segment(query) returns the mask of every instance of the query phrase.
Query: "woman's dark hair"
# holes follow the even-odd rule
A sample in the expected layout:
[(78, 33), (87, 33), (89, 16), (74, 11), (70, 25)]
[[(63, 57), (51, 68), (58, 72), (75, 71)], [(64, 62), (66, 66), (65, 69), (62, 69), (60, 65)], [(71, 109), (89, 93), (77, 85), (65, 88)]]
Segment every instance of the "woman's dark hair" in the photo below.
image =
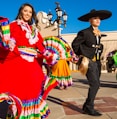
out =
[(19, 19), (21, 19), (22, 15), (22, 11), (26, 5), (27, 6), (28, 6), (32, 8), (32, 16), (31, 20), (28, 21), (29, 26), (30, 25), (34, 24), (32, 23), (35, 22), (35, 25), (38, 21), (36, 15), (36, 13), (32, 5), (28, 3), (26, 3), (22, 5), (19, 9), (18, 14), (16, 18), (16, 20)]

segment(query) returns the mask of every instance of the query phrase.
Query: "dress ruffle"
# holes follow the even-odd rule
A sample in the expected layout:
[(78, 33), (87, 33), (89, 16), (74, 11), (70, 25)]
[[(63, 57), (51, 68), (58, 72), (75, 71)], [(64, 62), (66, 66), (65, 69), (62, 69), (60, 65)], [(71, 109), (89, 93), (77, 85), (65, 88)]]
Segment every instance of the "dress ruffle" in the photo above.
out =
[(60, 60), (56, 63), (58, 64), (55, 64), (52, 68), (52, 74), (50, 76), (52, 81), (53, 80), (55, 80), (53, 79), (57, 80), (59, 86), (66, 86), (67, 87), (72, 85), (72, 79), (70, 70), (66, 60), (64, 59)]
[(50, 112), (50, 111), (46, 102), (46, 101), (43, 100), (42, 97), (39, 97), (39, 98), (31, 100), (21, 101), (23, 102), (22, 111), (19, 119), (43, 119), (47, 117)]
[(67, 87), (72, 85), (73, 81), (72, 83), (72, 77), (70, 76), (65, 76), (67, 77), (63, 76), (59, 77), (60, 76), (52, 76), (51, 74), (51, 80), (57, 79), (55, 80), (57, 80), (60, 87), (65, 86)]
[[(46, 100), (45, 102), (42, 98), (42, 96), (38, 96), (40, 97), (36, 99), (26, 100), (21, 101), (19, 98), (9, 93), (3, 93), (1, 94), (0, 95), (0, 102), (6, 101), (8, 104), (9, 105), (6, 117), (8, 118), (6, 119), (43, 119), (47, 117), (50, 112), (50, 111), (46, 102)], [(2, 110), (5, 111), (7, 110)], [(0, 113), (2, 113), (1, 111)]]

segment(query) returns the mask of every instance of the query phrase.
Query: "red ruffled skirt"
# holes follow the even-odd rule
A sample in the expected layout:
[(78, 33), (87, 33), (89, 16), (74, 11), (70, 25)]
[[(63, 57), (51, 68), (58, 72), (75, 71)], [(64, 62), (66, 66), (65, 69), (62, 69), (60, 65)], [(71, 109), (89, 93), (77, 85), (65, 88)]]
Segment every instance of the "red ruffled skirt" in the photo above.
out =
[(29, 62), (23, 59), (18, 55), (15, 55), (11, 53), (5, 56), (6, 57), (4, 61), (1, 57), (0, 60), (0, 93), (5, 93), (7, 92), (14, 95), (20, 99), (22, 103), (22, 110), (21, 114), (20, 119), (35, 118), (40, 119), (44, 118), (48, 115), (49, 111), (48, 106), (44, 100), (43, 100), (41, 95), (43, 88), (43, 83), (45, 79), (44, 79), (45, 77), (40, 65), (39, 64), (35, 58), (34, 62)]

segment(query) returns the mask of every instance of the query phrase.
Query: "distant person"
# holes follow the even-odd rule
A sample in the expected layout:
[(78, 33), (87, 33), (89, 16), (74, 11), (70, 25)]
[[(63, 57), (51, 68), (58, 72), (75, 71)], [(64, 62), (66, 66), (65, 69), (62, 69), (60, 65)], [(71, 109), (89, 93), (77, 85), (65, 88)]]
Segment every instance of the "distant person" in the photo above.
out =
[(117, 78), (117, 50), (116, 50), (114, 55), (112, 57), (114, 61), (114, 65), (116, 76), (116, 80)]
[[(8, 23), (8, 19), (7, 19), (0, 17), (0, 24), (2, 28), (1, 38), (0, 53), (0, 106), (5, 104), (5, 108), (0, 107), (0, 110), (4, 111), (4, 115), (1, 111), (0, 114), (0, 118), (6, 119), (8, 117), (1, 117), (6, 114), (9, 104), (10, 98), (6, 97), (11, 97), (11, 99), (15, 100), (12, 104), (12, 102), (10, 102), (10, 109), (12, 109), (11, 113), (6, 115), (8, 116), (10, 115), (10, 118), (19, 119), (43, 119), (47, 117), (50, 112), (50, 111), (46, 102), (43, 98), (44, 93), (43, 89), (45, 78), (41, 65), (42, 67), (41, 60), (40, 60), (39, 64), (37, 60), (38, 55), (38, 51), (50, 66), (51, 65), (57, 62), (56, 61), (57, 55), (47, 50), (46, 49), (43, 44), (43, 39), (37, 28), (32, 24), (36, 22), (36, 14), (34, 9), (32, 5), (27, 3), (24, 3), (19, 9), (18, 14), (15, 20), (9, 24)], [(17, 113), (16, 107), (13, 105), (16, 105), (19, 110), (20, 107), (20, 114), (19, 112)], [(4, 99), (8, 100), (4, 102), (3, 98)], [(4, 103), (1, 103), (1, 99), (2, 101)], [(14, 102), (18, 102), (15, 104)]]
[[(100, 56), (102, 52), (103, 48), (102, 44), (100, 43), (101, 35), (100, 30), (99, 32), (98, 28), (100, 24), (101, 20), (107, 19), (107, 18), (111, 17), (112, 13), (110, 11), (106, 10), (97, 10), (93, 9), (88, 13), (78, 18), (78, 20), (91, 23), (90, 24), (90, 27), (89, 27), (78, 32), (77, 36), (75, 38), (72, 43), (72, 47), (75, 53), (83, 60), (83, 58), (85, 58), (84, 62), (85, 63), (88, 65), (88, 68), (85, 74), (89, 83), (89, 87), (88, 96), (83, 106), (83, 109), (84, 113), (94, 116), (101, 116), (102, 114), (98, 111), (94, 109), (94, 100), (98, 91), (100, 84), (100, 75), (101, 69)], [(89, 62), (87, 64), (85, 61)], [(82, 61), (81, 61), (81, 62), (82, 65)]]
[(117, 67), (117, 51), (116, 49), (115, 54), (113, 54), (112, 58), (114, 61), (115, 66)]

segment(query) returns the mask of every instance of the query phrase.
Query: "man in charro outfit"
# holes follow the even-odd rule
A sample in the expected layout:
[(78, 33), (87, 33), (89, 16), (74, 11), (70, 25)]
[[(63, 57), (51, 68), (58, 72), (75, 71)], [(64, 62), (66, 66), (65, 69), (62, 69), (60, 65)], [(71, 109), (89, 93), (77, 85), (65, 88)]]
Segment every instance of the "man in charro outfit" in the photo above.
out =
[(75, 38), (72, 43), (72, 47), (76, 55), (85, 57), (89, 59), (88, 68), (87, 73), (86, 71), (86, 76), (89, 83), (89, 89), (87, 98), (83, 106), (83, 109), (84, 113), (94, 116), (101, 116), (102, 114), (98, 111), (94, 109), (94, 100), (95, 98), (100, 85), (100, 80), (99, 82), (101, 71), (101, 67), (100, 56), (103, 50), (103, 46), (100, 42), (101, 36), (100, 30), (99, 32), (98, 27), (100, 25), (100, 21), (108, 18), (113, 14), (110, 11), (106, 10), (97, 10), (93, 9), (88, 13), (78, 18), (78, 20), (91, 23), (90, 24), (90, 27), (89, 27), (78, 32), (77, 36)]

